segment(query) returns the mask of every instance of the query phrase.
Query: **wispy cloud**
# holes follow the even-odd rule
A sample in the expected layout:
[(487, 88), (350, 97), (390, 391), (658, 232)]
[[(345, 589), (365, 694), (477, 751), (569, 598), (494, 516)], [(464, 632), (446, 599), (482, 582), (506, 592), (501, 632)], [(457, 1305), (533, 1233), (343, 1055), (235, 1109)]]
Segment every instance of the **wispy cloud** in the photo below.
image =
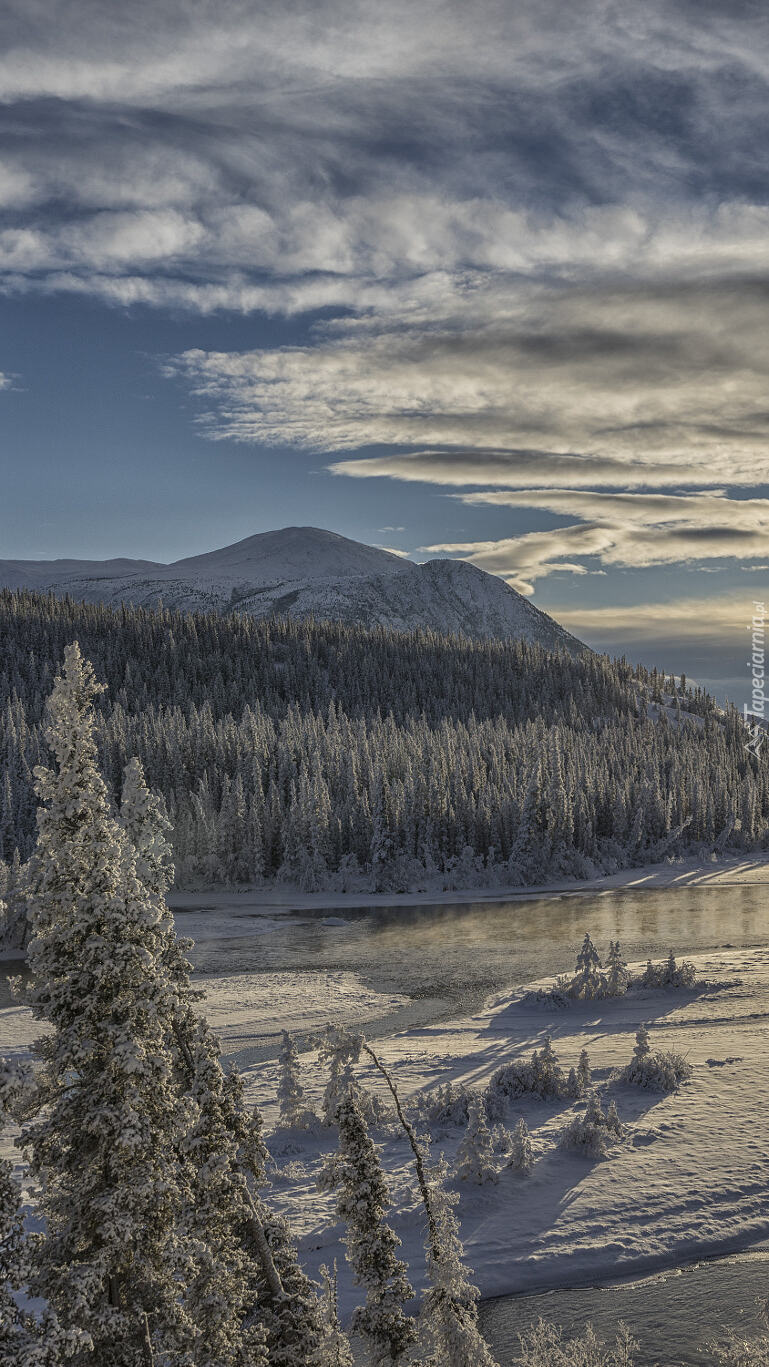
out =
[(336, 476), (416, 482), (461, 494), (466, 505), (537, 510), (571, 523), (495, 541), (450, 544), (525, 588), (547, 573), (721, 558), (766, 559), (766, 525), (760, 500), (731, 499), (713, 489), (758, 485), (766, 478), (769, 263), (769, 217), (762, 150), (769, 137), (769, 25), (763, 9), (745, 0), (724, 7), (711, 0), (590, 0), (585, 4), (442, 0), (274, 5), (75, 0), (65, 7), (13, 0), (6, 7), (0, 98), (10, 111), (0, 143), (0, 289), (83, 294), (120, 306), (320, 317), (299, 345), (232, 352), (190, 347), (164, 364), (198, 399), (200, 430), (212, 438), (317, 451)]
[(561, 571), (584, 574), (594, 558), (602, 567), (646, 567), (724, 559), (754, 560), (769, 551), (769, 499), (728, 498), (724, 490), (688, 494), (612, 493), (578, 490), (519, 490), (472, 492), (456, 495), (464, 504), (536, 509), (567, 517), (576, 516), (580, 521), (556, 528), (493, 541), (444, 543), (421, 548), (429, 553), (459, 555), (489, 571), (500, 575), (521, 591), (531, 593), (535, 581)]

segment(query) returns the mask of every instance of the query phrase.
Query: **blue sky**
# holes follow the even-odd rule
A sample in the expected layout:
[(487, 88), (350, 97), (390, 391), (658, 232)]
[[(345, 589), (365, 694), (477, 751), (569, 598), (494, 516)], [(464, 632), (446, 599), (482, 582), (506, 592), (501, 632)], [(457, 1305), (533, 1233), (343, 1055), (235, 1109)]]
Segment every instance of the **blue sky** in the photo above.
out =
[(0, 503), (0, 557), (139, 556), (167, 561), (291, 522), (315, 524), (415, 555), (462, 555), (505, 578), (594, 644), (725, 684), (739, 703), (752, 601), (766, 597), (769, 557), (769, 332), (769, 13), (762, 3), (548, 2), (254, 4), (77, 0), (10, 0), (0, 36), (0, 426), (4, 499)]

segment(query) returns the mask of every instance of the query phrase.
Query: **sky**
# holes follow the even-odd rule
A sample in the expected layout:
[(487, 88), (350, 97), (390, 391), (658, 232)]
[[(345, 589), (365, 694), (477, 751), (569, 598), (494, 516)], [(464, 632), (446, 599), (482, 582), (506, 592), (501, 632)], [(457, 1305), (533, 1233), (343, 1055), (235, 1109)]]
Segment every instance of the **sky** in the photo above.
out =
[(242, 0), (5, 0), (0, 30), (0, 558), (139, 557), (167, 562), (284, 525), (316, 525), (420, 558), (457, 555), (501, 576), (593, 646), (689, 675), (742, 703), (749, 696), (748, 630), (756, 603), (769, 597), (769, 10), (762, 0), (579, 0), (406, 0), (259, 4)]

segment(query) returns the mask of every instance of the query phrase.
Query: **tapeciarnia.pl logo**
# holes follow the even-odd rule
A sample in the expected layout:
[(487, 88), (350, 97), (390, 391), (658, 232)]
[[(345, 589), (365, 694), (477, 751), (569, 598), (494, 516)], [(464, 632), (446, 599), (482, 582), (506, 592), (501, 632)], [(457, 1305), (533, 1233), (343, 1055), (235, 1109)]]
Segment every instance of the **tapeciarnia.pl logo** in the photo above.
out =
[(751, 657), (747, 664), (751, 670), (751, 701), (743, 705), (743, 717), (749, 736), (744, 748), (751, 753), (757, 755), (766, 733), (764, 728), (757, 719), (764, 721), (766, 715), (765, 672), (765, 628), (766, 612), (764, 602), (753, 600), (754, 613), (747, 630), (751, 632)]

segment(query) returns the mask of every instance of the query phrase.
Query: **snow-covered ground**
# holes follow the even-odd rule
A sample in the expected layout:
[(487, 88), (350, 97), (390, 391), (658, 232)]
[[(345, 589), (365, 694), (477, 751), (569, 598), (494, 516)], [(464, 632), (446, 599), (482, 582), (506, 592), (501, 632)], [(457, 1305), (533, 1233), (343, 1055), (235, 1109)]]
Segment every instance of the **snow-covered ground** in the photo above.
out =
[[(621, 1119), (630, 1126), (629, 1141), (609, 1158), (593, 1162), (556, 1150), (558, 1133), (580, 1103), (529, 1101), (509, 1104), (508, 1125), (523, 1114), (532, 1133), (538, 1160), (530, 1179), (503, 1170), (498, 1184), (481, 1187), (457, 1184), (462, 1235), (481, 1293), (487, 1296), (641, 1272), (742, 1246), (769, 1235), (766, 1180), (769, 1146), (764, 1117), (769, 1103), (769, 949), (714, 952), (694, 959), (699, 974), (717, 985), (701, 991), (637, 991), (623, 998), (559, 1008), (532, 1006), (521, 991), (492, 1001), (476, 1016), (402, 1033), (377, 1045), (405, 1095), (450, 1080), (481, 1088), (501, 1063), (537, 1048), (550, 1031), (560, 1061), (568, 1070), (587, 1046), (596, 1082), (607, 1100), (615, 1098)], [(330, 1197), (318, 1197), (313, 1186), (321, 1153), (332, 1147), (332, 1134), (301, 1144), (299, 1153), (279, 1154), (274, 1197), (290, 1215), (310, 1267), (343, 1255)], [(648, 1021), (654, 1048), (682, 1052), (694, 1068), (692, 1079), (671, 1097), (618, 1085), (610, 1076), (631, 1057), (636, 1027)], [(399, 1134), (379, 1136), (398, 1209), (394, 1222), (418, 1281), (423, 1227), (404, 1140)], [(275, 1066), (272, 1062), (247, 1072), (248, 1096), (263, 1106), (269, 1130), (275, 1123)], [(453, 1157), (464, 1130), (450, 1127), (435, 1137), (434, 1152)], [(306, 1080), (310, 1097), (318, 1102), (323, 1083), (312, 1054), (307, 1055)], [(378, 1091), (369, 1068), (359, 1067), (360, 1078)], [(343, 1303), (351, 1306), (352, 1290), (343, 1278)]]
[[(509, 1129), (522, 1114), (532, 1133), (537, 1160), (531, 1178), (502, 1170), (498, 1184), (480, 1187), (457, 1183), (462, 1235), (483, 1296), (569, 1284), (670, 1266), (769, 1237), (769, 1202), (766, 1197), (769, 1141), (764, 1118), (769, 1102), (769, 948), (718, 949), (692, 957), (699, 976), (711, 985), (697, 990), (634, 991), (626, 997), (564, 1007), (534, 1004), (521, 990), (492, 998), (474, 1015), (406, 1030), (376, 1043), (406, 1099), (422, 1089), (451, 1081), (482, 1089), (499, 1064), (540, 1047), (547, 1032), (566, 1072), (586, 1046), (602, 1096), (616, 1101), (621, 1119), (629, 1125), (629, 1140), (606, 1159), (592, 1162), (556, 1149), (558, 1133), (580, 1104), (571, 1101), (511, 1103), (506, 1119)], [(223, 1038), (225, 1052), (244, 1068), (248, 1098), (262, 1107), (269, 1136), (276, 1124), (276, 1063), (258, 1060), (257, 1046), (282, 1026), (302, 1034), (335, 1015), (352, 1024), (398, 1007), (407, 999), (368, 989), (354, 973), (341, 972), (249, 974), (208, 980), (207, 1014)], [(271, 1198), (290, 1215), (310, 1272), (338, 1258), (344, 1312), (355, 1303), (331, 1196), (316, 1193), (315, 1180), (323, 1155), (333, 1147), (333, 1133), (328, 1129), (315, 1138), (272, 1139), (276, 1161)], [(417, 1286), (421, 1280), (423, 1223), (407, 1147), (400, 1131), (378, 1133), (395, 1203), (394, 1220)], [(649, 1022), (653, 1048), (681, 1052), (693, 1066), (692, 1079), (671, 1097), (618, 1085), (611, 1075), (630, 1059), (636, 1028)], [(705, 881), (765, 883), (768, 867), (755, 861), (726, 861), (716, 870), (687, 870), (675, 865), (633, 876), (649, 880), (619, 886), (660, 886)], [(25, 1055), (38, 1029), (24, 1008), (0, 1010), (0, 1052)], [(318, 1107), (325, 1079), (315, 1051), (302, 1054), (306, 1099)], [(201, 934), (226, 935), (210, 893), (193, 919)], [(449, 1127), (434, 1135), (433, 1152), (453, 1160), (464, 1129)], [(361, 1081), (384, 1096), (369, 1066), (356, 1070)], [(267, 927), (256, 917), (254, 934)]]

